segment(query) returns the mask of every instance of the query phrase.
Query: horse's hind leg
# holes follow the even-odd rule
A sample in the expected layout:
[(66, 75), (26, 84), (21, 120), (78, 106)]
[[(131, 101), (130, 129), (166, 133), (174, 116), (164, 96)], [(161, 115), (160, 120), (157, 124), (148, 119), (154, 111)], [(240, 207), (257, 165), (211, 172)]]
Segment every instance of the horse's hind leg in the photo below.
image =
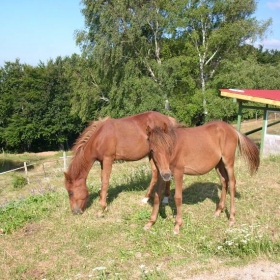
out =
[(217, 216), (219, 216), (222, 210), (224, 210), (227, 191), (228, 187), (230, 188), (230, 210), (229, 225), (233, 225), (235, 221), (235, 206), (234, 202), (235, 194), (235, 188), (236, 182), (235, 178), (234, 171), (233, 163), (228, 163), (225, 165), (222, 159), (216, 167), (216, 170), (220, 178), (221, 183), (222, 187), (222, 191), (220, 201), (217, 207), (215, 214)]
[(233, 164), (232, 165), (226, 166), (227, 171), (229, 179), (230, 197), (230, 212), (229, 225), (232, 226), (235, 222), (235, 203), (234, 198), (235, 200), (236, 181), (234, 173), (234, 169)]
[(218, 175), (220, 179), (222, 189), (221, 193), (221, 197), (216, 209), (215, 214), (215, 215), (217, 218), (220, 214), (225, 208), (226, 194), (227, 194), (228, 186), (228, 176), (227, 171), (225, 168), (225, 166), (222, 160), (220, 160), (220, 161), (216, 167), (215, 168)]

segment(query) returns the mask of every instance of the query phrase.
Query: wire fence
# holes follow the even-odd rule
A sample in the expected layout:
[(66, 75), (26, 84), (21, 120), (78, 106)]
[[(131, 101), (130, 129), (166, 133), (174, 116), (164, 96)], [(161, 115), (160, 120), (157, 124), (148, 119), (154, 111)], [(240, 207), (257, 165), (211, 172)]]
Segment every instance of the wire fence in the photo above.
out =
[(52, 178), (60, 177), (67, 168), (70, 158), (64, 151), (61, 157), (51, 160), (47, 160), (43, 162), (41, 161), (31, 163), (23, 162), (22, 166), (12, 169), (0, 173), (0, 189), (8, 185), (11, 177), (16, 176), (21, 176), (26, 178), (27, 184), (31, 184), (35, 182), (39, 182), (43, 180), (49, 180)]
[(0, 208), (5, 206), (14, 201), (24, 200), (32, 195), (44, 195), (50, 192), (65, 191), (63, 171), (65, 171), (70, 162), (71, 156), (66, 156), (65, 151), (61, 157), (47, 159), (45, 160), (39, 160), (35, 162), (23, 162), (19, 164), (11, 161), (10, 169), (0, 173)]

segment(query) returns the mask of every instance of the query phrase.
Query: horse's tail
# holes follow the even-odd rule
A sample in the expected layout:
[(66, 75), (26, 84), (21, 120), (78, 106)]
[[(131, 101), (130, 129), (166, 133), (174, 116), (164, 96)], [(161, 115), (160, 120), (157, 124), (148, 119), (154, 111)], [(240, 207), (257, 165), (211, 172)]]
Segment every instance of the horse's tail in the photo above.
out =
[(250, 174), (252, 175), (257, 172), (260, 162), (260, 155), (259, 150), (257, 146), (251, 139), (237, 131), (239, 140), (238, 146), (239, 144), (239, 150), (241, 155), (245, 160), (249, 166)]

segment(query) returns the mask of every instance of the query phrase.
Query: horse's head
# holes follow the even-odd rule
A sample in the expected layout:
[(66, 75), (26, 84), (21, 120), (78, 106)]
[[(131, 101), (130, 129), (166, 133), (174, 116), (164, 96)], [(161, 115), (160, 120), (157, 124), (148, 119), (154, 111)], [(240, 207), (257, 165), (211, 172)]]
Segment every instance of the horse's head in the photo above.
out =
[(151, 155), (164, 181), (170, 181), (172, 174), (170, 170), (170, 163), (172, 155), (173, 147), (175, 139), (175, 133), (173, 128), (168, 126), (164, 125), (164, 128), (156, 127), (152, 129), (149, 126), (147, 129), (148, 138), (149, 142), (149, 147)]
[(65, 186), (69, 196), (70, 204), (71, 209), (74, 214), (81, 214), (84, 212), (88, 199), (89, 193), (88, 195), (88, 190), (86, 186), (86, 180), (85, 178), (77, 179), (73, 180), (69, 175), (69, 174), (65, 172), (64, 174), (65, 176)]

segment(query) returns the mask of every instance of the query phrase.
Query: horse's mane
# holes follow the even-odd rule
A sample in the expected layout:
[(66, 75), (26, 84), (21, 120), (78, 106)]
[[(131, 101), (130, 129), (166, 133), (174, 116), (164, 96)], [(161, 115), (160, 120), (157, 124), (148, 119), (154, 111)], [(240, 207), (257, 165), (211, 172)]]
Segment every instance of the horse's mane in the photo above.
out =
[(161, 149), (166, 149), (169, 153), (171, 155), (175, 144), (176, 138), (175, 128), (172, 126), (168, 126), (167, 129), (162, 129), (161, 127), (155, 126), (151, 131), (149, 138), (151, 144)]
[(81, 135), (78, 137), (72, 149), (72, 154), (73, 156), (68, 169), (68, 173), (72, 179), (76, 179), (82, 170), (88, 167), (91, 162), (89, 162), (86, 158), (84, 154), (84, 150), (85, 146), (89, 143), (89, 141), (93, 139), (92, 137), (97, 129), (98, 128), (106, 122), (111, 117), (105, 117), (105, 118), (95, 121), (91, 122), (87, 128), (85, 128)]

